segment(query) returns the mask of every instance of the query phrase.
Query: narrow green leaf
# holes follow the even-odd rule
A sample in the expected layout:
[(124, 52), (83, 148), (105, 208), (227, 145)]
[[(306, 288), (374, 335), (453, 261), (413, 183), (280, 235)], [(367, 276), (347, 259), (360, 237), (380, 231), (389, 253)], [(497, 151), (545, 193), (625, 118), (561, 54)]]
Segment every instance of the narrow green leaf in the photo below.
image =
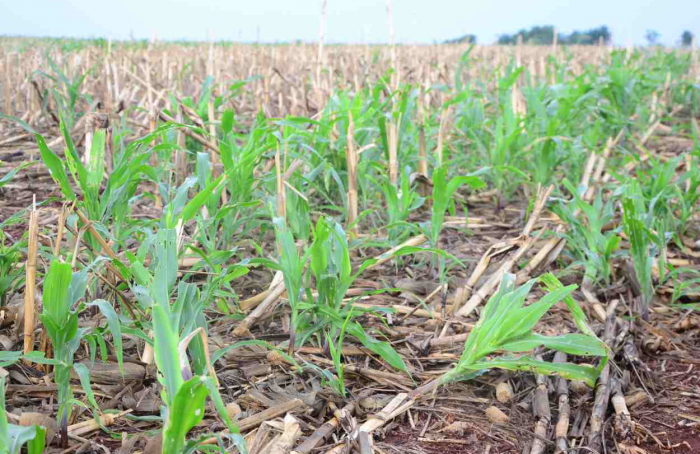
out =
[(509, 312), (506, 319), (503, 323), (504, 327), (500, 331), (503, 340), (515, 338), (526, 334), (530, 332), (540, 319), (552, 306), (571, 294), (577, 287), (576, 285), (570, 285), (550, 292), (538, 301), (526, 307), (515, 309)]
[[(215, 180), (207, 185), (205, 189), (201, 191), (186, 204), (182, 211), (180, 217), (184, 223), (185, 222), (193, 218), (198, 213), (202, 206), (206, 203), (213, 192), (225, 178), (226, 174), (223, 174)], [(171, 225), (170, 228), (176, 227), (175, 225)]]
[(72, 272), (70, 264), (61, 262), (57, 260), (53, 260), (44, 283), (44, 296), (43, 300), (44, 306), (44, 314), (48, 315), (57, 325), (61, 325), (66, 322), (68, 317), (70, 308), (68, 299), (70, 286), (72, 278)]
[(22, 355), (22, 351), (0, 351), (0, 367), (6, 367), (13, 364), (20, 359)]
[(359, 323), (349, 323), (347, 326), (347, 332), (359, 340), (366, 347), (383, 358), (388, 364), (397, 369), (402, 371), (409, 372), (402, 358), (391, 345), (387, 342), (377, 340), (367, 334)]
[[(570, 294), (562, 298), (571, 313), (575, 323), (580, 331), (590, 336), (597, 338), (596, 334), (589, 325), (585, 314), (577, 302), (573, 298)], [(548, 291), (551, 292), (563, 288), (563, 284), (551, 273), (547, 273), (539, 277), (539, 281), (544, 284)]]
[(16, 174), (22, 170), (31, 166), (35, 164), (35, 161), (31, 161), (29, 162), (23, 163), (14, 168), (4, 175), (5, 176), (0, 177), (0, 188), (9, 183)]
[(205, 411), (205, 401), (209, 392), (207, 388), (204, 384), (203, 377), (196, 376), (191, 379), (183, 383), (179, 390), (172, 398), (171, 404), (169, 405), (167, 419), (163, 433), (162, 450), (163, 453), (181, 453), (186, 443), (186, 438), (187, 434), (194, 426), (202, 421)]
[(37, 134), (36, 138), (42, 159), (47, 167), (52, 177), (60, 186), (63, 194), (67, 199), (72, 200), (76, 197), (64, 168), (62, 160), (49, 149), (44, 139), (41, 135)]
[(178, 337), (171, 327), (169, 318), (161, 306), (157, 305), (152, 308), (154, 332), (154, 353), (157, 366), (162, 375), (162, 379), (166, 392), (166, 404), (172, 405), (174, 399), (182, 385), (183, 381), (179, 365), (179, 356), (177, 348), (178, 344)]
[(230, 109), (223, 112), (221, 119), (221, 127), (224, 134), (228, 134), (233, 128), (234, 116), (234, 112)]
[[(498, 358), (488, 361), (475, 363), (470, 365), (458, 366), (456, 369), (464, 368), (470, 370), (479, 370), (493, 368), (497, 368), (514, 371), (517, 370), (529, 371), (534, 373), (548, 375), (558, 375), (570, 380), (579, 380), (584, 381), (589, 387), (594, 387), (599, 374), (595, 368), (591, 367), (566, 363), (556, 363), (541, 361), (528, 357), (521, 357), (517, 358)], [(449, 373), (447, 379), (454, 379), (459, 377), (460, 373)]]
[(89, 306), (97, 306), (102, 314), (107, 320), (109, 329), (112, 334), (113, 338), (118, 365), (120, 371), (123, 376), (123, 348), (121, 330), (121, 325), (117, 313), (109, 302), (103, 299), (99, 299), (92, 302)]
[(509, 341), (501, 345), (502, 350), (513, 352), (524, 352), (531, 351), (540, 346), (543, 345), (547, 348), (579, 356), (606, 356), (606, 349), (604, 344), (599, 340), (588, 335), (577, 333), (572, 333), (554, 337), (546, 336), (535, 333), (531, 333), (517, 339)]
[(91, 387), (90, 376), (90, 372), (86, 365), (82, 363), (73, 363), (73, 369), (78, 376), (82, 387), (88, 399), (94, 410), (96, 416), (100, 410)]
[(28, 454), (43, 454), (45, 447), (46, 429), (41, 426), (35, 425), (36, 435), (27, 443), (27, 450)]

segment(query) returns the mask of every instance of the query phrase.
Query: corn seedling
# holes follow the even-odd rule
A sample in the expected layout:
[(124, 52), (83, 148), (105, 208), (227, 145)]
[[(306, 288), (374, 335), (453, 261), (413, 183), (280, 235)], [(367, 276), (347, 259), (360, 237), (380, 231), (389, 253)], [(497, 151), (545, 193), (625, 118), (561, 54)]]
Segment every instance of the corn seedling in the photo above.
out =
[[(187, 433), (204, 418), (206, 397), (211, 397), (219, 413), (231, 432), (234, 441), (242, 453), (245, 448), (236, 426), (231, 421), (227, 414), (216, 384), (216, 376), (212, 374), (205, 333), (201, 302), (195, 286), (181, 282), (177, 285), (178, 295), (175, 304), (171, 304), (170, 298), (177, 280), (177, 256), (176, 233), (174, 229), (160, 229), (152, 242), (153, 256), (152, 273), (138, 261), (133, 263), (134, 276), (138, 284), (134, 289), (140, 303), (150, 309), (152, 314), (153, 345), (158, 373), (158, 379), (163, 386), (162, 399), (165, 405), (161, 410), (164, 423), (162, 438), (162, 453), (188, 453), (194, 451), (201, 439), (186, 441)], [(193, 375), (187, 356), (188, 347), (193, 358), (197, 375)], [(190, 344), (198, 334), (202, 337), (201, 343)], [(181, 214), (188, 216), (184, 207)]]
[[(67, 445), (66, 429), (73, 405), (81, 403), (73, 398), (70, 382), (72, 369), (79, 376), (82, 386), (94, 408), (98, 408), (90, 386), (89, 371), (85, 364), (73, 362), (74, 356), (89, 329), (78, 327), (78, 315), (86, 306), (78, 303), (84, 296), (87, 288), (87, 276), (88, 268), (76, 273), (72, 272), (70, 264), (54, 260), (46, 276), (44, 288), (44, 306), (40, 319), (53, 345), (56, 360), (51, 362), (54, 366), (54, 380), (58, 386), (58, 401), (59, 405), (58, 418), (62, 431), (63, 446)], [(120, 326), (116, 314), (110, 304), (103, 300), (92, 303), (100, 309), (108, 320), (110, 330), (114, 338), (120, 369), (122, 366), (122, 351)]]
[[(441, 378), (442, 383), (472, 377), (481, 370), (496, 368), (511, 370), (531, 370), (543, 375), (559, 375), (567, 379), (581, 380), (593, 387), (601, 370), (607, 361), (607, 350), (604, 344), (596, 337), (588, 326), (585, 316), (570, 295), (576, 289), (575, 285), (563, 287), (553, 275), (547, 275), (540, 279), (549, 289), (549, 293), (538, 301), (527, 306), (522, 306), (528, 294), (537, 280), (531, 280), (517, 288), (515, 284), (515, 275), (507, 273), (503, 278), (497, 292), (487, 303), (476, 326), (472, 330), (466, 342), (463, 353), (455, 367)], [(532, 331), (536, 324), (552, 306), (562, 300), (566, 302), (579, 328), (583, 328), (583, 333), (575, 333), (556, 336), (545, 336)], [(488, 356), (498, 352), (519, 353), (532, 351), (542, 346), (553, 350), (581, 356), (597, 356), (603, 359), (598, 368), (566, 363), (552, 363), (539, 360), (529, 356), (506, 356), (488, 359)]]
[(630, 254), (633, 264), (636, 278), (641, 288), (641, 302), (642, 316), (647, 320), (649, 307), (654, 297), (654, 291), (651, 272), (653, 263), (653, 259), (650, 249), (652, 243), (648, 228), (642, 219), (644, 203), (633, 192), (630, 196), (626, 197), (622, 200), (623, 210), (623, 227), (625, 232), (629, 239), (630, 245)]
[[(298, 326), (301, 344), (310, 336), (320, 330), (330, 334), (330, 338), (342, 339), (346, 333), (358, 340), (367, 348), (380, 356), (393, 367), (405, 371), (406, 367), (401, 358), (387, 342), (378, 341), (367, 334), (361, 324), (353, 319), (363, 311), (353, 307), (352, 302), (344, 304), (345, 295), (357, 277), (368, 267), (373, 264), (374, 260), (365, 260), (354, 273), (352, 272), (346, 235), (340, 224), (323, 217), (318, 220), (314, 233), (314, 240), (310, 247), (310, 264), (306, 279), (306, 301), (301, 304), (303, 323)], [(314, 299), (309, 285), (312, 274), (315, 280), (318, 296)], [(378, 309), (369, 311), (378, 314)], [(335, 344), (340, 348), (340, 341)]]
[(17, 288), (23, 284), (23, 277), (25, 273), (21, 258), (21, 249), (26, 246), (26, 241), (19, 241), (9, 245), (7, 244), (8, 240), (0, 228), (0, 307), (5, 306)]
[[(292, 313), (289, 348), (291, 352), (295, 346), (302, 346), (314, 335), (319, 343), (330, 350), (335, 362), (338, 362), (343, 340), (347, 334), (359, 341), (367, 348), (381, 357), (394, 368), (406, 371), (406, 367), (402, 359), (389, 343), (376, 340), (354, 319), (365, 312), (379, 313), (379, 309), (362, 310), (353, 307), (352, 302), (345, 302), (344, 298), (348, 290), (357, 277), (368, 267), (373, 264), (375, 260), (368, 260), (362, 263), (356, 272), (352, 272), (346, 235), (340, 224), (322, 216), (317, 222), (313, 235), (313, 241), (300, 258), (292, 235), (281, 217), (274, 220), (280, 256), (279, 262), (261, 261), (269, 266), (282, 271)], [(342, 384), (342, 371), (338, 370), (339, 376), (338, 389), (344, 391)], [(316, 283), (316, 296), (312, 290), (312, 281)], [(305, 263), (309, 260), (309, 266), (305, 273)]]
[[(559, 206), (556, 212), (570, 227), (569, 232), (564, 235), (571, 250), (584, 264), (586, 278), (593, 282), (600, 280), (608, 283), (611, 276), (611, 260), (620, 243), (620, 238), (615, 231), (604, 232), (604, 227), (614, 219), (614, 206), (612, 201), (604, 203), (599, 193), (592, 205), (583, 200), (580, 195), (568, 179), (564, 179), (563, 184), (575, 198), (570, 202)], [(578, 211), (580, 215), (575, 216)]]
[[(153, 133), (126, 146), (124, 151), (114, 159), (114, 168), (105, 179), (105, 155), (108, 135), (105, 129), (98, 129), (94, 131), (88, 165), (83, 164), (71, 138), (66, 124), (62, 122), (60, 126), (65, 143), (65, 160), (60, 159), (47, 145), (43, 136), (37, 134), (36, 138), (42, 158), (53, 178), (59, 185), (65, 200), (78, 200), (78, 195), (72, 187), (79, 187), (82, 193), (82, 200), (77, 204), (78, 209), (85, 209), (87, 218), (92, 222), (101, 226), (112, 224), (112, 234), (119, 239), (124, 233), (123, 228), (129, 209), (141, 181), (145, 179), (157, 180), (157, 173), (147, 164), (152, 150), (141, 151), (142, 147), (146, 147), (157, 137), (157, 133), (171, 129), (172, 125), (163, 126)], [(97, 240), (88, 233), (92, 245), (97, 248)]]
[[(431, 217), (430, 222), (419, 225), (421, 229), (428, 238), (430, 247), (434, 249), (439, 249), (439, 238), (444, 221), (445, 213), (453, 202), (452, 198), (454, 194), (461, 186), (466, 185), (473, 189), (478, 189), (484, 187), (485, 183), (476, 175), (461, 176), (456, 176), (447, 181), (447, 168), (444, 166), (439, 166), (433, 173), (432, 208)], [(444, 283), (446, 279), (445, 273), (446, 269), (446, 257), (442, 254), (433, 254), (433, 261), (434, 268), (440, 278), (440, 282)]]
[[(43, 71), (37, 71), (37, 73), (52, 82), (54, 85), (50, 90), (57, 105), (60, 112), (64, 115), (69, 127), (72, 128), (81, 116), (80, 110), (78, 109), (80, 101), (85, 100), (90, 104), (91, 98), (81, 92), (81, 87), (90, 73), (91, 69), (82, 72), (78, 71), (73, 75), (69, 74), (67, 68), (61, 68), (51, 57), (47, 51), (45, 56), (47, 62), (51, 69), (51, 73)], [(44, 91), (44, 97), (48, 100), (47, 94), (49, 90)]]
[(407, 165), (401, 173), (400, 188), (395, 187), (387, 178), (379, 185), (384, 195), (388, 218), (387, 223), (388, 236), (390, 244), (394, 245), (406, 239), (411, 232), (410, 225), (406, 222), (411, 212), (421, 207), (425, 201), (411, 185), (410, 169)]
[(5, 377), (0, 376), (0, 407), (3, 407), (0, 411), (0, 454), (19, 454), (25, 445), (27, 454), (40, 454), (44, 451), (45, 443), (46, 429), (41, 426), (36, 425), (28, 426), (20, 426), (8, 423), (6, 414), (5, 395)]

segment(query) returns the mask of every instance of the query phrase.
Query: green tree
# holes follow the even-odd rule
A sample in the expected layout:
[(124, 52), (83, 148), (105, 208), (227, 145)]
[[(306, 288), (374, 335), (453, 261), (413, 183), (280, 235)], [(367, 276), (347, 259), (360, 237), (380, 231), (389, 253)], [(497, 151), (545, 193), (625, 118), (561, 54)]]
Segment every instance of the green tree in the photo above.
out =
[(645, 38), (650, 46), (654, 46), (658, 44), (658, 41), (660, 37), (661, 36), (659, 32), (655, 30), (647, 30), (645, 34)]
[(693, 42), (694, 36), (692, 32), (688, 30), (686, 30), (682, 33), (681, 38), (681, 43), (683, 47), (689, 47), (691, 46)]
[[(512, 35), (506, 34), (500, 35), (497, 42), (502, 45), (512, 45), (516, 44), (518, 40), (518, 36), (522, 36), (523, 43), (534, 45), (551, 45), (554, 39), (555, 27), (551, 25), (545, 25), (541, 26), (533, 26), (529, 30), (523, 29)], [(596, 45), (602, 42), (607, 45), (611, 39), (611, 34), (607, 26), (602, 26), (582, 31), (576, 30), (568, 35), (560, 33), (557, 34), (558, 42), (564, 45)]]

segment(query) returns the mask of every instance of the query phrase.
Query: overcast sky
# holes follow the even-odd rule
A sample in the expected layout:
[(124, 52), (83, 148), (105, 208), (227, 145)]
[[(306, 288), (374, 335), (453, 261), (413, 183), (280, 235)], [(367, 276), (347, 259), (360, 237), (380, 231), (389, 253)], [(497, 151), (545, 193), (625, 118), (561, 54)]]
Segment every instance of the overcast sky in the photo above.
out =
[[(210, 33), (217, 39), (256, 41), (259, 35), (261, 41), (272, 42), (297, 40), (314, 41), (318, 38), (321, 0), (13, 0), (0, 0), (0, 35), (102, 37), (114, 39), (151, 38), (155, 32), (159, 39), (206, 40)], [(553, 24), (563, 33), (606, 25), (610, 27), (615, 45), (644, 44), (646, 29), (658, 30), (662, 44), (673, 45), (677, 43), (683, 30), (690, 30), (696, 36), (700, 35), (700, 0), (408, 0), (392, 0), (396, 41), (428, 43), (457, 37), (468, 33), (476, 34), (480, 43), (493, 43), (501, 33), (512, 33), (531, 26)], [(386, 0), (328, 0), (327, 42), (388, 42)]]

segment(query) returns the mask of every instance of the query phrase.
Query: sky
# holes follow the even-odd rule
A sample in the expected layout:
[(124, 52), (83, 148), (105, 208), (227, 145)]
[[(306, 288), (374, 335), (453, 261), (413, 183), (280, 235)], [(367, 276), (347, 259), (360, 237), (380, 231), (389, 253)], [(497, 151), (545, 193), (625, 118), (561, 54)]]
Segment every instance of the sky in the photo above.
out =
[[(318, 40), (322, 0), (0, 0), (0, 35), (71, 37), (100, 37), (117, 40), (151, 38), (155, 34), (158, 39), (219, 40), (278, 42), (300, 40), (309, 42)], [(563, 33), (606, 25), (611, 29), (614, 44), (621, 46), (645, 44), (645, 32), (652, 28), (660, 33), (660, 43), (675, 46), (684, 30), (689, 30), (696, 36), (700, 36), (700, 0), (392, 0), (393, 19), (396, 43), (431, 43), (474, 33), (481, 44), (493, 43), (501, 33), (511, 34), (534, 25), (553, 25)], [(381, 43), (390, 40), (385, 0), (327, 0), (326, 42)]]

